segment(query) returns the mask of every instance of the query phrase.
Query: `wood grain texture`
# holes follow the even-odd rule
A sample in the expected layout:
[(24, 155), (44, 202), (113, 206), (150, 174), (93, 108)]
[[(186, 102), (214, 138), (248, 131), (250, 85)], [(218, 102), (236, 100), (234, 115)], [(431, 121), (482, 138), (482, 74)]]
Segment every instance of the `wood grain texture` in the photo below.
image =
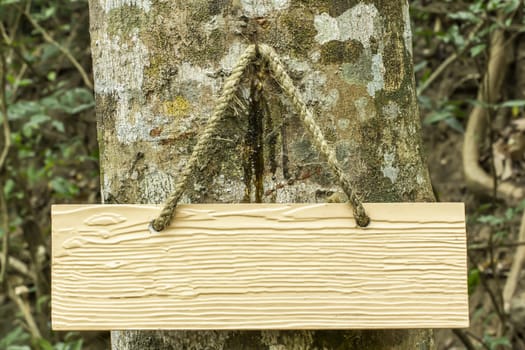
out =
[(55, 330), (102, 329), (301, 329), (448, 328), (469, 326), (466, 274), (466, 240), (464, 208), (462, 203), (370, 203), (365, 206), (372, 220), (366, 229), (357, 228), (350, 207), (345, 204), (207, 204), (179, 205), (173, 225), (161, 233), (150, 232), (147, 225), (159, 213), (160, 207), (149, 205), (57, 205), (52, 208), (52, 324)]

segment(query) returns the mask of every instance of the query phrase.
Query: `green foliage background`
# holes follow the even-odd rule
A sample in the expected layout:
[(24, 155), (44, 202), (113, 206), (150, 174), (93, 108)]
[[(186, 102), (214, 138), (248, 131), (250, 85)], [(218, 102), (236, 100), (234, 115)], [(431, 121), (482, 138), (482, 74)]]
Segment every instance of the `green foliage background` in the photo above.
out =
[[(50, 331), (49, 307), (50, 279), (49, 245), (50, 241), (50, 206), (55, 203), (99, 202), (98, 156), (91, 74), (87, 1), (47, 0), (28, 1), (0, 0), (0, 70), (2, 102), (0, 112), (3, 134), (0, 140), (0, 150), (6, 146), (5, 115), (8, 121), (10, 145), (8, 155), (0, 165), (0, 186), (2, 257), (9, 257), (10, 266), (4, 273), (5, 259), (2, 259), (2, 291), (0, 298), (0, 349), (81, 349), (84, 341), (78, 334), (61, 334)], [(84, 80), (78, 66), (83, 70)]]

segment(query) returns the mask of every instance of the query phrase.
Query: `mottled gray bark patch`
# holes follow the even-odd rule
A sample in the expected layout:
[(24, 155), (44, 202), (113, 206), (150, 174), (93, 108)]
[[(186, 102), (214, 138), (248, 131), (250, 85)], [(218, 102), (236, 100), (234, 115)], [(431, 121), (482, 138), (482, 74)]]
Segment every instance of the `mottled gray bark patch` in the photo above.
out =
[(263, 1), (257, 0), (240, 0), (240, 1), (244, 14), (250, 17), (254, 17), (254, 18), (267, 16), (277, 11), (281, 11), (287, 9), (290, 5), (291, 0), (267, 0)]
[(151, 0), (99, 0), (100, 4), (106, 13), (113, 9), (118, 8), (124, 6), (129, 6), (136, 7), (148, 13), (151, 8)]
[(314, 24), (318, 32), (314, 39), (322, 45), (330, 41), (335, 40), (341, 41), (356, 40), (362, 43), (365, 48), (369, 48), (371, 39), (378, 38), (378, 30), (377, 26), (379, 22), (378, 17), (379, 13), (374, 4), (369, 4), (359, 3), (339, 16), (335, 18), (326, 13), (315, 16)]

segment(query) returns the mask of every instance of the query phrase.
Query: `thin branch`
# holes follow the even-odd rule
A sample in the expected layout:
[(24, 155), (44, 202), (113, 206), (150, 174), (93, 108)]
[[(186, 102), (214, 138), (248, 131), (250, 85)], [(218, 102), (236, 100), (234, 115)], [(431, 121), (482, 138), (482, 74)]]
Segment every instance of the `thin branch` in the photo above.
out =
[(463, 344), (467, 350), (476, 350), (476, 348), (474, 345), (465, 333), (459, 329), (452, 329), (452, 331), (456, 336)]
[[(503, 292), (503, 296), (504, 308), (505, 312), (509, 312), (511, 300), (514, 294), (520, 279), (521, 272), (523, 264), (525, 260), (525, 245), (520, 245), (516, 251), (513, 258), (513, 262), (506, 282), (504, 288)], [(518, 240), (522, 242), (525, 240), (525, 210), (524, 212), (521, 221)]]
[[(500, 306), (500, 304), (496, 295), (489, 285), (483, 274), (480, 274), (480, 282), (483, 287), (487, 293), (492, 303), (496, 313), (499, 319), (503, 323), (506, 317), (505, 316), (504, 312)], [(473, 266), (477, 266), (476, 260), (474, 258), (472, 254), (468, 250), (468, 257), (470, 261)]]
[[(506, 315), (504, 311), (503, 291), (502, 290), (500, 284), (498, 280), (496, 280), (495, 287), (494, 298), (494, 302), (498, 302), (497, 308), (499, 311), (497, 312), (501, 322), (500, 325), (504, 325), (506, 322)], [(495, 250), (494, 241), (494, 234), (493, 230), (490, 230), (489, 239), (489, 250), (490, 266), (494, 274), (494, 278), (498, 279), (496, 272)]]
[(42, 337), (40, 331), (30, 310), (29, 305), (20, 297), (21, 291), (16, 290), (19, 288), (14, 288), (14, 290), (11, 286), (8, 290), (8, 294), (10, 299), (15, 302), (22, 314), (27, 324), (32, 337), (32, 338), (37, 339)]
[[(515, 242), (507, 243), (494, 244), (494, 248), (509, 248), (525, 246), (525, 240), (520, 240)], [(473, 251), (481, 251), (490, 249), (490, 246), (486, 244), (473, 244), (468, 246), (468, 250)]]
[(475, 340), (482, 345), (485, 349), (490, 350), (492, 349), (480, 338), (472, 333), (468, 331), (465, 331), (464, 333), (471, 338)]
[[(5, 29), (4, 25), (0, 21), (0, 32), (7, 46), (11, 47), (13, 51), (12, 52), (20, 58), (24, 63), (21, 68), (19, 72), (13, 85), (13, 90), (11, 96), (11, 101), (13, 101), (16, 95), (16, 91), (17, 91), (19, 86), (18, 82), (22, 79), (28, 67), (27, 61), (23, 55), (18, 53), (18, 51), (13, 43), (13, 39), (9, 38)], [(33, 67), (29, 67), (33, 71), (34, 73)]]
[[(470, 190), (488, 195), (492, 195), (495, 188), (494, 183), (494, 179), (480, 166), (479, 161), (480, 154), (479, 145), (487, 128), (487, 113), (486, 109), (480, 106), (475, 106), (472, 110), (469, 116), (464, 138), (464, 142), (462, 151), (463, 163), (463, 168), (467, 186)], [(499, 97), (506, 69), (508, 68), (506, 50), (509, 42), (505, 40), (505, 32), (501, 29), (496, 29), (491, 36), (489, 54), (489, 60), (487, 66), (487, 72), (484, 77), (478, 92), (478, 100), (488, 103), (495, 103)], [(506, 200), (513, 201), (523, 198), (525, 195), (525, 189), (509, 183), (500, 183), (497, 187), (497, 193), (499, 197)], [(490, 100), (486, 99), (490, 96)]]
[(1, 34), (3, 39), (7, 45), (11, 45), (12, 41), (10, 37), (9, 37), (5, 28), (4, 24), (0, 21), (0, 34)]
[(13, 102), (16, 100), (16, 96), (20, 85), (19, 81), (20, 82), (24, 76), (28, 68), (28, 66), (25, 62), (20, 69), (19, 73), (16, 76), (15, 81), (13, 84), (12, 88), (10, 101)]
[[(11, 36), (11, 40), (14, 40), (16, 36), (18, 29), (19, 29), (22, 17), (22, 11), (19, 10), (16, 14), (16, 18), (14, 20), (10, 29)], [(30, 12), (32, 1), (26, 1), (25, 6), (25, 11)]]
[(2, 150), (0, 154), (0, 170), (2, 169), (10, 147), (11, 145), (11, 131), (9, 125), (8, 119), (7, 102), (6, 94), (7, 78), (6, 80), (7, 72), (5, 53), (5, 50), (0, 49), (0, 109), (0, 113), (3, 119), (2, 122), (3, 128), (4, 144)]
[(0, 188), (0, 212), (1, 228), (3, 232), (2, 245), (1, 259), (0, 264), (1, 264), (0, 271), (0, 282), (4, 289), (4, 291), (7, 287), (7, 279), (6, 279), (9, 262), (9, 230), (8, 215), (6, 203), (4, 197), (3, 188)]
[[(19, 28), (22, 16), (22, 11), (16, 11), (16, 16), (10, 28), (9, 27), (10, 36), (7, 34), (8, 32), (4, 25), (4, 23), (0, 21), (0, 31), (4, 40), (7, 45), (13, 48), (16, 46), (12, 44), (15, 40), (16, 35)], [(25, 8), (25, 11), (29, 12), (31, 7), (31, 1), (27, 1)], [(10, 61), (13, 57), (10, 57), (6, 60)], [(13, 50), (12, 53), (16, 54), (16, 50)]]
[[(3, 119), (2, 120), (4, 140), (2, 151), (0, 154), (0, 171), (2, 170), (11, 145), (11, 133), (9, 125), (7, 108), (6, 87), (6, 78), (7, 72), (5, 54), (5, 50), (0, 50), (0, 113)], [(4, 232), (2, 243), (2, 257), (0, 273), (0, 282), (5, 286), (6, 280), (9, 250), (9, 228), (7, 207), (3, 193), (3, 188), (0, 188), (0, 219), (2, 222), (1, 227)]]
[[(17, 77), (17, 82), (21, 79), (27, 68), (29, 68), (35, 76), (41, 77), (42, 76), (33, 66), (20, 50), (19, 46), (23, 46), (21, 44), (17, 45), (12, 44), (15, 38), (9, 37), (5, 28), (4, 24), (0, 20), (0, 33), (6, 45), (12, 49), (13, 54), (19, 58), (24, 64), (21, 69)], [(12, 94), (13, 98), (16, 94), (16, 89), (18, 88), (18, 84), (14, 83), (13, 86), (15, 93)], [(36, 50), (38, 51), (41, 49), (39, 48)]]
[(38, 22), (34, 20), (34, 19), (28, 11), (24, 11), (25, 16), (31, 23), (34, 27), (43, 37), (46, 41), (55, 46), (62, 52), (75, 67), (81, 75), (85, 85), (90, 89), (93, 90), (93, 84), (90, 79), (88, 75), (84, 69), (68, 49), (63, 46), (56, 41), (54, 39)]
[(476, 25), (470, 33), (466, 42), (462, 49), (452, 54), (438, 67), (422, 85), (417, 88), (417, 95), (421, 95), (441, 74), (445, 71), (447, 67), (458, 59), (471, 45), (475, 39), (476, 35), (483, 26), (485, 22), (481, 21)]
[[(486, 101), (490, 103), (496, 102), (499, 98), (501, 89), (503, 85), (503, 77), (493, 76), (493, 74), (500, 74), (502, 69), (506, 64), (504, 54), (511, 41), (505, 41), (505, 34), (504, 30), (496, 30), (492, 38), (490, 49), (490, 57), (487, 66), (485, 76), (481, 85), (478, 96), (481, 101)], [(494, 290), (490, 289), (484, 278), (480, 275), (480, 279), (488, 293), (493, 303), (500, 321), (498, 330), (498, 334), (503, 333), (503, 325), (505, 325), (507, 316), (504, 310), (504, 301), (503, 292), (498, 280), (495, 284)], [(494, 135), (492, 127), (494, 116), (494, 109), (488, 108), (483, 111), (483, 113), (478, 121), (483, 122), (485, 129), (488, 129), (488, 141), (490, 145), (494, 144)], [(496, 176), (495, 165), (495, 158), (491, 157), (490, 167), (492, 175), (490, 187), (492, 191), (491, 195), (494, 207), (498, 192), (499, 185)], [(488, 250), (491, 270), (495, 273), (496, 269), (494, 238), (494, 231), (490, 230), (488, 245)], [(499, 67), (494, 67), (494, 62), (498, 62)], [(466, 135), (465, 136), (465, 143), (467, 142)], [(499, 18), (505, 18), (500, 15)], [(478, 137), (483, 134), (477, 134)]]
[[(11, 270), (32, 280), (36, 280), (36, 275), (29, 268), (24, 262), (12, 256), (10, 256), (6, 259), (8, 259), (7, 263), (7, 267)], [(2, 252), (0, 252), (0, 261), (4, 261), (4, 256)]]

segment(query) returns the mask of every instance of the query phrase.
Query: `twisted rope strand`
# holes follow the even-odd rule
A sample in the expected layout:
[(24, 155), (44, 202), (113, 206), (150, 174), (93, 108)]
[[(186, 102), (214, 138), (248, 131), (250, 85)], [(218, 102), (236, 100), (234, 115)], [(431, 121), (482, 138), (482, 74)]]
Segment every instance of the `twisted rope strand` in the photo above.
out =
[(246, 69), (258, 54), (267, 61), (270, 69), (274, 73), (274, 78), (281, 86), (283, 90), (289, 98), (312, 137), (315, 146), (327, 159), (329, 165), (334, 172), (353, 207), (354, 216), (358, 226), (365, 227), (371, 222), (362, 204), (353, 191), (351, 185), (337, 160), (335, 152), (327, 143), (321, 130), (303, 100), (292, 80), (287, 73), (276, 52), (269, 46), (265, 44), (250, 45), (240, 57), (230, 76), (226, 79), (222, 93), (218, 100), (213, 113), (204, 131), (201, 135), (190, 157), (175, 186), (175, 190), (168, 198), (164, 207), (158, 217), (152, 221), (151, 227), (158, 232), (166, 228), (171, 222), (177, 204), (187, 186), (188, 181), (199, 159), (203, 157), (211, 144), (215, 133), (223, 116), (234, 99), (241, 78)]
[(164, 207), (158, 217), (153, 220), (151, 224), (152, 228), (158, 232), (164, 230), (171, 222), (176, 206), (186, 187), (189, 179), (198, 161), (204, 154), (207, 150), (218, 127), (221, 120), (234, 98), (242, 76), (247, 67), (252, 61), (256, 54), (256, 50), (255, 45), (250, 45), (241, 56), (233, 69), (231, 74), (225, 81), (222, 93), (218, 100), (213, 113), (193, 150), (192, 154), (189, 159), (176, 184), (173, 192), (168, 198)]
[(368, 225), (370, 220), (362, 204), (353, 191), (351, 185), (348, 180), (338, 162), (334, 151), (327, 143), (321, 130), (315, 121), (311, 112), (307, 107), (292, 80), (286, 72), (284, 67), (278, 55), (273, 48), (265, 44), (259, 44), (259, 51), (262, 57), (267, 60), (269, 66), (274, 75), (274, 79), (280, 84), (283, 90), (289, 98), (312, 137), (314, 144), (318, 149), (327, 159), (328, 163), (336, 175), (341, 185), (353, 207), (354, 214), (356, 222), (360, 227), (364, 227)]

